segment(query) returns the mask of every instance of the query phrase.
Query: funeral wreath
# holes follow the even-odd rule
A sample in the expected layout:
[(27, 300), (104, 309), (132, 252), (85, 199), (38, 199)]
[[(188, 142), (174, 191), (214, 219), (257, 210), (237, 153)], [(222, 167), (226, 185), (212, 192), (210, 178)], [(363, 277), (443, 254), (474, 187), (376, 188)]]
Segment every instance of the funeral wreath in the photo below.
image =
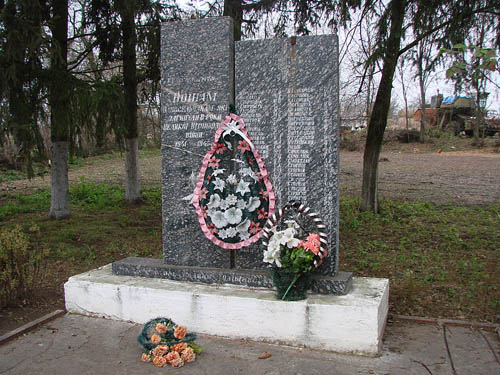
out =
[(271, 264), (271, 274), (279, 297), (283, 300), (297, 300), (306, 298), (306, 293), (309, 286), (309, 274), (321, 264), (326, 254), (327, 235), (323, 231), (325, 226), (319, 216), (299, 202), (294, 201), (288, 204), (269, 219), (264, 229), (263, 240), (264, 247), (263, 262)]

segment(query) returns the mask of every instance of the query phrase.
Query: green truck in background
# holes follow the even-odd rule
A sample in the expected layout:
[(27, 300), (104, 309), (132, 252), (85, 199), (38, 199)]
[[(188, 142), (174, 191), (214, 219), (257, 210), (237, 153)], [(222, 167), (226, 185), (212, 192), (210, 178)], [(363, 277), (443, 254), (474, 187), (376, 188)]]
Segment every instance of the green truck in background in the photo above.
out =
[[(464, 134), (472, 136), (474, 132), (475, 124), (477, 120), (477, 110), (475, 102), (472, 97), (464, 96), (449, 96), (443, 99), (442, 95), (432, 96), (431, 106), (439, 110), (434, 112), (437, 117), (433, 122), (441, 129), (449, 132), (455, 135)], [(496, 116), (485, 116), (481, 121), (479, 129), (481, 136), (491, 136), (500, 132), (500, 119)]]

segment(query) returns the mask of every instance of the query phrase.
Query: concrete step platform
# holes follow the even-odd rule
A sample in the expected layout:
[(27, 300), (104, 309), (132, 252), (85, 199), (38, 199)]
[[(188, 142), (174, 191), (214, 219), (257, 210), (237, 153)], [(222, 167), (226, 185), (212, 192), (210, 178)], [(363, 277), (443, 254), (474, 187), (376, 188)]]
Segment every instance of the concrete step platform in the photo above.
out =
[(232, 338), (238, 338), (339, 352), (376, 356), (380, 350), (388, 309), (389, 283), (387, 279), (353, 278), (352, 291), (344, 296), (309, 294), (305, 301), (285, 302), (277, 299), (274, 290), (242, 287), (231, 285), (209, 285), (139, 277), (113, 275), (109, 265), (104, 267), (71, 277), (65, 285), (66, 308), (68, 312), (134, 322), (142, 323), (159, 316), (169, 317), (180, 324), (185, 325), (195, 332)]

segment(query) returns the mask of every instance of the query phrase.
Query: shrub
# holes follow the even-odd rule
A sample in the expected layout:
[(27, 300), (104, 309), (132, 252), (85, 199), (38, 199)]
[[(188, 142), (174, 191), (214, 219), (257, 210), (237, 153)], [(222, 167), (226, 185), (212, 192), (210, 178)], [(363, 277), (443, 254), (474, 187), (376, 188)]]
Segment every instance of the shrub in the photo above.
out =
[[(39, 283), (40, 269), (48, 255), (48, 250), (35, 249), (30, 242), (28, 235), (24, 233), (19, 225), (11, 229), (4, 229), (0, 230), (0, 308), (17, 302), (21, 299), (28, 298), (33, 290), (35, 285)], [(28, 230), (35, 238), (40, 237), (39, 227), (33, 224)]]
[(359, 131), (347, 132), (349, 131), (342, 132), (340, 139), (340, 149), (344, 150), (353, 151), (361, 151), (364, 145), (366, 134), (367, 133), (363, 130)]

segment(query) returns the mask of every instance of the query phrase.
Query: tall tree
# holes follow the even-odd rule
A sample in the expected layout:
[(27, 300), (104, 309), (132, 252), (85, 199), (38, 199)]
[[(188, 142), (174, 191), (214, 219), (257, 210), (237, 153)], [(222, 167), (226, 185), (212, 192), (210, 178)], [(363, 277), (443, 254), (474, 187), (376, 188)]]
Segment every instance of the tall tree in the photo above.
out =
[(20, 153), (28, 170), (28, 175), (33, 176), (32, 161), (32, 152), (35, 147), (42, 157), (45, 153), (44, 145), (38, 126), (39, 113), (44, 111), (40, 97), (44, 89), (43, 80), (43, 57), (46, 46), (43, 34), (43, 23), (47, 18), (46, 5), (44, 1), (32, 0), (24, 0), (20, 1), (8, 0), (0, 3), (0, 99), (8, 104), (8, 115), (5, 128), (0, 129), (0, 132), (6, 132), (12, 135), (20, 148)]
[(243, 4), (242, 0), (224, 0), (223, 13), (224, 16), (230, 16), (233, 20), (234, 38), (235, 42), (241, 40), (242, 33), (243, 11)]
[(407, 4), (406, 0), (393, 0), (388, 5), (386, 12), (380, 21), (382, 24), (380, 28), (389, 26), (389, 35), (385, 38), (383, 48), (381, 52), (383, 65), (381, 78), (369, 123), (363, 161), (363, 169), (361, 210), (367, 210), (378, 211), (378, 196), (377, 192), (378, 184), (378, 162), (390, 107), (390, 102), (392, 91), (392, 84), (397, 64), (403, 32), (403, 23)]
[(405, 124), (407, 139), (408, 143), (410, 142), (409, 125), (409, 117), (408, 119), (409, 114), (407, 89), (407, 85), (405, 75), (405, 64), (406, 60), (405, 59), (401, 59), (398, 65), (398, 69), (399, 77), (400, 78), (403, 97), (404, 104)]
[(135, 19), (137, 12), (137, 6), (136, 1), (124, 0), (116, 0), (117, 9), (121, 18), (121, 28), (123, 44), (122, 48), (123, 64), (123, 80), (125, 103), (125, 143), (126, 147), (125, 166), (126, 175), (125, 186), (125, 199), (129, 202), (137, 202), (141, 200), (141, 191), (139, 167), (138, 146), (137, 107), (137, 71), (136, 67), (137, 61), (136, 53), (137, 39), (135, 25)]
[(58, 219), (67, 218), (70, 214), (68, 188), (68, 146), (70, 122), (69, 108), (70, 98), (70, 90), (67, 58), (68, 54), (68, 0), (52, 0), (52, 19), (50, 23), (52, 38), (52, 43), (50, 55), (50, 66), (49, 101), (51, 112), (51, 148), (52, 160), (51, 183), (51, 203), (49, 215), (53, 218)]
[[(88, 19), (99, 47), (99, 57), (104, 64), (116, 64), (122, 61), (122, 81), (125, 100), (125, 116), (122, 133), (125, 139), (126, 152), (125, 161), (126, 179), (125, 184), (126, 190), (125, 199), (130, 202), (136, 202), (141, 201), (141, 193), (138, 152), (137, 95), (137, 87), (139, 83), (147, 79), (157, 82), (159, 81), (160, 29), (160, 22), (166, 19), (167, 15), (173, 18), (177, 17), (178, 8), (165, 2), (149, 0), (115, 0), (111, 1), (99, 0), (90, 0)], [(142, 58), (145, 68), (138, 72), (137, 67), (137, 50), (144, 52)], [(151, 87), (157, 87), (154, 83)]]
[[(391, 87), (398, 58), (405, 53), (418, 45), (421, 40), (431, 36), (442, 45), (448, 45), (457, 40), (463, 39), (474, 23), (474, 16), (483, 13), (493, 13), (499, 10), (499, 0), (480, 1), (458, 0), (452, 2), (441, 0), (426, 2), (419, 0), (391, 0), (379, 21), (379, 39), (378, 44), (383, 67), (381, 80), (369, 126), (364, 156), (361, 210), (378, 211), (377, 181), (378, 163), (384, 132), (387, 124), (387, 115), (390, 104)], [(411, 30), (414, 36), (412, 41), (401, 47), (404, 31)], [(405, 15), (409, 21), (404, 25)], [(388, 28), (389, 34), (384, 33)], [(500, 32), (497, 27), (498, 36)]]
[(425, 142), (425, 131), (427, 126), (426, 111), (426, 92), (437, 64), (437, 60), (433, 53), (434, 52), (435, 44), (432, 38), (428, 37), (421, 40), (413, 51), (411, 51), (409, 58), (416, 70), (415, 77), (417, 79), (419, 87), (421, 115), (420, 124), (420, 141)]

